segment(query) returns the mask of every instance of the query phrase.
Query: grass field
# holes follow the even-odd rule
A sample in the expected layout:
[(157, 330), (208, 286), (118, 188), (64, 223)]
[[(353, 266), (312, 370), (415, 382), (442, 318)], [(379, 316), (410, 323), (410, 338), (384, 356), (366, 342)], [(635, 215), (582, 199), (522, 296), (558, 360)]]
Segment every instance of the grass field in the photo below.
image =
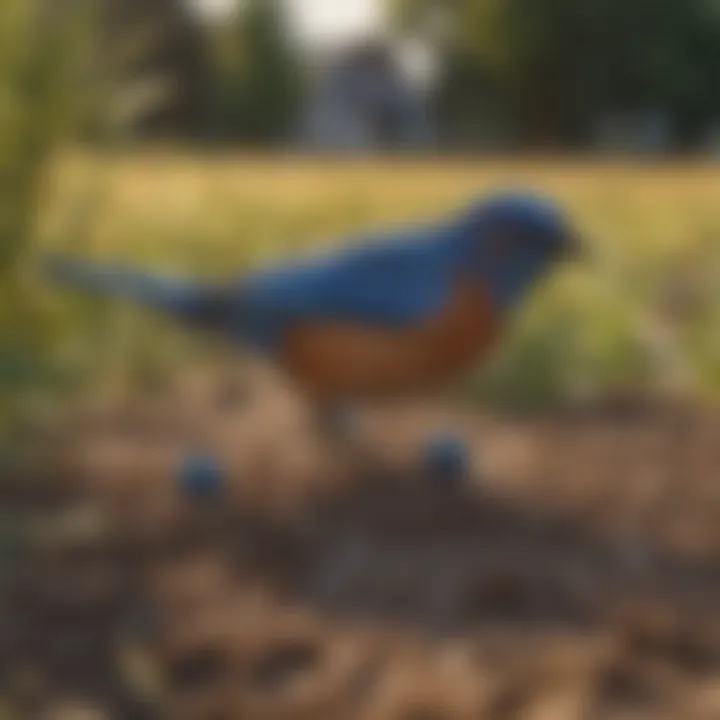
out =
[[(707, 167), (646, 167), (530, 161), (515, 164), (328, 162), (195, 157), (156, 153), (93, 164), (76, 156), (62, 165), (45, 219), (41, 247), (222, 276), (377, 227), (434, 217), (496, 187), (520, 185), (543, 189), (568, 204), (591, 244), (593, 261), (559, 276), (530, 302), (493, 363), (457, 391), (470, 410), (432, 401), (371, 413), (363, 440), (375, 459), (371, 465), (318, 439), (303, 404), (264, 372), (133, 312), (83, 300), (65, 300), (29, 274), (21, 295), (0, 292), (1, 348), (21, 348), (2, 388), (19, 428), (51, 407), (56, 419), (32, 438), (29, 464), (0, 466), (0, 718), (228, 720), (710, 720), (720, 716), (719, 431), (718, 412), (701, 406), (720, 390), (720, 211), (715, 200), (720, 171)], [(417, 465), (423, 439), (448, 424), (468, 437), (474, 468), (464, 487), (452, 492)], [(177, 489), (177, 468), (196, 447), (221, 460), (228, 481), (220, 503), (193, 503)], [(630, 402), (558, 408), (557, 401), (604, 398), (631, 391)], [(691, 393), (693, 401), (637, 399), (635, 391)], [(544, 410), (532, 415), (497, 413), (494, 404)], [(89, 389), (77, 404), (60, 391)]]
[[(627, 164), (536, 161), (493, 163), (469, 162), (272, 160), (224, 155), (212, 158), (157, 152), (92, 163), (76, 158), (61, 167), (46, 232), (52, 238), (63, 237), (77, 220), (78, 198), (87, 203), (87, 186), (93, 187), (91, 229), (54, 244), (97, 257), (222, 276), (269, 263), (313, 247), (405, 222), (420, 222), (457, 209), (477, 195), (507, 187), (531, 187), (556, 197), (570, 209), (594, 254), (591, 262), (557, 278), (527, 306), (494, 365), (461, 391), (470, 396), (523, 405), (541, 405), (579, 395), (592, 397), (621, 389), (681, 390), (714, 396), (720, 387), (720, 214), (716, 196), (720, 173), (716, 167), (697, 165), (634, 166)], [(158, 329), (105, 307), (99, 320), (104, 336), (91, 333), (87, 313), (68, 321), (64, 341), (73, 345), (76, 360), (86, 357), (85, 375), (91, 375), (87, 353), (114, 372), (145, 372), (185, 353), (174, 341), (148, 342)]]

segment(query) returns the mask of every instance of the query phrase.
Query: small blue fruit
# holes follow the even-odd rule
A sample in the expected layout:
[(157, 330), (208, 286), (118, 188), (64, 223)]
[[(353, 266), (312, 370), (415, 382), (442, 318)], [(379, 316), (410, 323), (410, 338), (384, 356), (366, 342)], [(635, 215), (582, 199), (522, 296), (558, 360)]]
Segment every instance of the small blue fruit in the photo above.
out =
[(184, 461), (179, 472), (179, 486), (185, 494), (198, 500), (212, 500), (218, 497), (222, 492), (225, 482), (223, 469), (214, 457), (203, 455), (194, 455)]
[(469, 448), (465, 442), (456, 436), (448, 435), (433, 438), (426, 445), (424, 453), (424, 466), (427, 472), (445, 485), (458, 486), (466, 479), (470, 472), (471, 461)]

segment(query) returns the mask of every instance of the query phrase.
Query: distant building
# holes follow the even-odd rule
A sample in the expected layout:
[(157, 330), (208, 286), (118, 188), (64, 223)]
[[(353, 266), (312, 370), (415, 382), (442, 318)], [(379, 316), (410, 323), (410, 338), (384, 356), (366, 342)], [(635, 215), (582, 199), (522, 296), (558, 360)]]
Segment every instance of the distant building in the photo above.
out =
[[(434, 145), (435, 139), (432, 97), (435, 77), (433, 60), (427, 47), (401, 42), (392, 36), (388, 0), (279, 0), (285, 12), (290, 39), (303, 66), (307, 91), (292, 139), (301, 148), (324, 151), (368, 152), (427, 148)], [(232, 20), (235, 11), (242, 10), (244, 0), (184, 0), (208, 23), (222, 23)]]
[(374, 39), (330, 50), (316, 57), (309, 70), (309, 88), (298, 138), (302, 146), (323, 150), (362, 152), (425, 148), (433, 145), (434, 139), (431, 94), (427, 85), (413, 71), (413, 66), (403, 62), (402, 47), (388, 40)]

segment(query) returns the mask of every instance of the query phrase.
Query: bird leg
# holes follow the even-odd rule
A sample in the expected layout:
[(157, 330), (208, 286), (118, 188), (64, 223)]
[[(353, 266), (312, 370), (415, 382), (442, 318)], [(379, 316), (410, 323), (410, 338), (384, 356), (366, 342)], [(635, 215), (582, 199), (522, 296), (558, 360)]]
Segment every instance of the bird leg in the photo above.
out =
[(318, 408), (315, 415), (317, 432), (334, 454), (336, 451), (353, 476), (376, 480), (386, 477), (388, 471), (379, 459), (364, 433), (362, 412), (357, 407), (349, 404), (335, 404)]
[(316, 412), (316, 427), (320, 435), (333, 445), (347, 447), (353, 445), (357, 437), (357, 432), (359, 428), (359, 417), (356, 408), (348, 404), (337, 403), (320, 407)]

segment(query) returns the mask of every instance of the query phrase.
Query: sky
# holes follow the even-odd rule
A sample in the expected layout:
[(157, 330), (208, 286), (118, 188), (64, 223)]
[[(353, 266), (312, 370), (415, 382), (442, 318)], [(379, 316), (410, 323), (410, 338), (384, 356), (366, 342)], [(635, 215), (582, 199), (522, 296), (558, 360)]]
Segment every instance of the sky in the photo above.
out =
[[(281, 0), (286, 4), (294, 32), (304, 45), (315, 46), (330, 45), (360, 38), (383, 27), (384, 11), (387, 5), (386, 0)], [(239, 0), (187, 0), (193, 4), (199, 5), (206, 17), (223, 17)]]
[(302, 40), (311, 44), (331, 44), (345, 41), (364, 36), (383, 26), (383, 12), (385, 4), (382, 0), (285, 0), (296, 31)]

